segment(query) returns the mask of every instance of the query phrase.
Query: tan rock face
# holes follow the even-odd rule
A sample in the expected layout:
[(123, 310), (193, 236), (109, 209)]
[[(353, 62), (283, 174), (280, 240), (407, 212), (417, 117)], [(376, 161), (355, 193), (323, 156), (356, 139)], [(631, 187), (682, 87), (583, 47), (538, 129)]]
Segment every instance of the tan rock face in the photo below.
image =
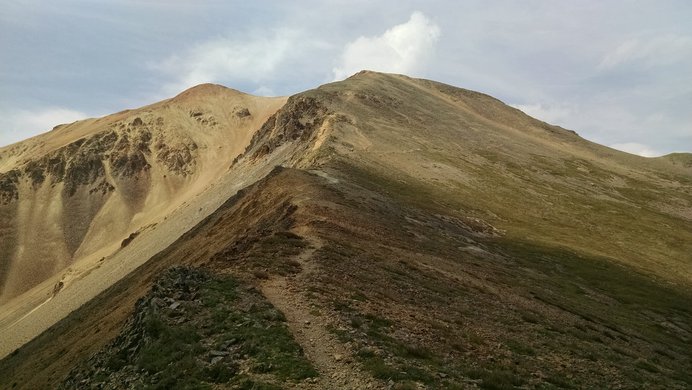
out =
[(20, 294), (80, 259), (86, 258), (107, 247), (112, 247), (143, 226), (154, 222), (214, 181), (247, 146), (255, 130), (285, 102), (284, 98), (259, 98), (216, 85), (202, 85), (184, 92), (172, 99), (139, 109), (56, 127), (54, 130), (23, 142), (0, 149), (0, 221), (3, 227), (0, 231), (0, 304)]

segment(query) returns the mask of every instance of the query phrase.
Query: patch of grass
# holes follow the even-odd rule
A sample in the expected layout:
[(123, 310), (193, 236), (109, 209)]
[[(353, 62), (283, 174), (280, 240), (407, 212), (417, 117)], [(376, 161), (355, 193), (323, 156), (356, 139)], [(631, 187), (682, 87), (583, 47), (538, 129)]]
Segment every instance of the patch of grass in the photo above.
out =
[[(288, 275), (298, 273), (301, 268), (301, 264), (293, 258), (301, 253), (309, 244), (301, 237), (289, 231), (281, 230), (277, 231), (272, 234), (267, 234), (266, 228), (256, 233), (256, 236), (241, 246), (245, 249), (242, 253), (244, 261), (249, 262), (248, 269), (252, 271), (258, 279), (262, 279), (264, 271), (269, 274), (276, 273), (283, 275)], [(283, 228), (281, 226), (271, 228)], [(279, 209), (283, 206), (277, 206)]]
[(340, 342), (344, 343), (348, 342), (353, 341), (353, 337), (348, 331), (344, 329), (336, 328), (332, 325), (328, 325), (327, 328), (328, 331), (335, 335)]
[(681, 370), (677, 370), (672, 374), (672, 378), (678, 381), (685, 383), (689, 386), (692, 387), (692, 373), (688, 370), (683, 369)]
[(202, 290), (202, 297), (209, 293), (214, 294), (221, 291), (226, 291), (227, 297), (225, 310), (221, 310), (222, 315), (212, 317), (221, 326), (223, 338), (235, 340), (238, 355), (247, 355), (255, 362), (253, 367), (263, 373), (271, 373), (281, 380), (299, 380), (317, 375), (316, 371), (302, 355), (302, 349), (296, 344), (286, 326), (284, 315), (264, 300), (258, 292), (244, 289), (244, 294), (250, 294), (252, 303), (247, 309), (243, 310), (233, 304), (233, 300), (237, 298), (237, 283), (217, 280), (209, 282), (209, 288)]
[(531, 312), (523, 312), (521, 315), (522, 320), (528, 323), (537, 324), (540, 322), (540, 318), (535, 314)]
[[(605, 259), (590, 257), (565, 249), (541, 247), (536, 245), (504, 240), (497, 242), (499, 251), (507, 253), (513, 260), (526, 267), (539, 270), (551, 278), (531, 286), (535, 291), (538, 285), (542, 291), (536, 291), (533, 297), (577, 316), (586, 321), (576, 325), (584, 334), (579, 337), (604, 344), (603, 339), (586, 329), (587, 325), (598, 330), (597, 324), (617, 332), (617, 337), (610, 333), (609, 338), (620, 337), (625, 329), (634, 328), (650, 340), (674, 347), (683, 347), (679, 338), (655, 328), (658, 323), (645, 316), (646, 310), (656, 309), (668, 315), (674, 315), (692, 322), (692, 309), (689, 305), (692, 295), (680, 289), (659, 283), (650, 278)], [(607, 306), (596, 300), (586, 299), (568, 286), (576, 280), (590, 290), (621, 304)]]
[(661, 371), (656, 366), (649, 362), (643, 359), (637, 359), (635, 362), (635, 367), (646, 370), (647, 371), (653, 373), (658, 373)]
[(372, 314), (367, 314), (363, 317), (373, 329), (377, 329), (378, 330), (392, 326), (392, 322), (389, 320), (385, 318)]
[(388, 333), (395, 325), (391, 320), (372, 314), (365, 314), (355, 313), (351, 320), (352, 326), (366, 336), (369, 341), (375, 343), (378, 347), (378, 354), (371, 347), (363, 347), (355, 354), (362, 363), (364, 368), (377, 378), (385, 380), (391, 380), (405, 388), (406, 384), (412, 381), (428, 384), (432, 384), (439, 380), (435, 375), (442, 365), (433, 352), (426, 347), (412, 342), (399, 340)]
[(534, 356), (536, 353), (534, 349), (529, 346), (522, 343), (516, 340), (510, 340), (505, 341), (505, 345), (514, 353), (527, 356)]
[(660, 348), (656, 348), (655, 350), (654, 348), (654, 352), (669, 359), (675, 359), (675, 355), (674, 357), (672, 354), (665, 350)]
[(149, 317), (146, 323), (146, 329), (152, 340), (139, 353), (136, 362), (140, 368), (150, 373), (164, 372), (169, 375), (178, 376), (175, 374), (189, 369), (197, 373), (200, 369), (195, 363), (193, 357), (202, 351), (202, 347), (199, 343), (200, 337), (194, 329), (187, 327), (173, 327), (164, 323), (157, 317)]
[(243, 378), (238, 380), (238, 384), (235, 388), (239, 390), (282, 390), (283, 388), (281, 386), (247, 378)]
[(334, 300), (333, 305), (334, 309), (339, 312), (350, 312), (354, 311), (354, 310), (350, 305), (349, 303), (341, 300)]
[(357, 292), (351, 295), (351, 299), (362, 302), (364, 302), (368, 300), (366, 296), (360, 292)]
[(491, 369), (474, 369), (467, 372), (467, 376), (473, 379), (481, 380), (480, 386), (482, 389), (493, 390), (513, 390), (515, 387), (523, 385), (525, 382), (522, 378), (518, 376), (513, 372), (509, 370), (498, 368)]
[(571, 389), (576, 387), (567, 379), (562, 376), (552, 375), (554, 376), (549, 376), (545, 378), (546, 382), (550, 383), (560, 388), (567, 389)]
[(615, 346), (611, 349), (615, 352), (623, 356), (631, 357), (635, 357), (637, 355), (635, 355), (631, 352), (619, 347)]
[(397, 365), (385, 362), (385, 361), (382, 357), (376, 356), (363, 357), (359, 355), (364, 368), (372, 374), (376, 378), (387, 381), (391, 380), (395, 382), (408, 381), (415, 381), (428, 384), (433, 382), (433, 376), (428, 373), (427, 371), (416, 366), (406, 365)]
[(268, 272), (264, 270), (254, 270), (253, 272), (253, 276), (258, 279), (262, 280), (266, 280), (269, 279), (269, 275), (270, 276)]
[(368, 348), (361, 348), (356, 352), (356, 356), (360, 358), (365, 359), (373, 358), (377, 355), (375, 353), (372, 349)]
[(424, 347), (419, 345), (404, 344), (400, 344), (397, 349), (397, 354), (402, 357), (406, 358), (421, 359), (431, 359), (432, 355), (431, 351)]
[(204, 375), (206, 379), (213, 383), (227, 383), (236, 375), (237, 371), (227, 364), (222, 364), (218, 363), (209, 366), (204, 369)]
[(404, 382), (397, 383), (393, 385), (392, 390), (416, 390), (419, 388), (418, 386), (415, 382), (411, 381), (402, 381)]
[(475, 333), (469, 331), (465, 331), (461, 333), (465, 339), (472, 344), (478, 345), (482, 345), (485, 344), (485, 339), (479, 335)]
[(386, 363), (381, 357), (373, 355), (373, 356), (362, 358), (363, 367), (368, 371), (376, 378), (384, 380), (398, 380), (400, 377), (400, 373), (397, 369)]
[[(230, 277), (211, 277), (200, 271), (175, 268), (163, 282), (158, 282), (149, 297), (138, 304), (140, 322), (133, 322), (123, 345), (116, 339), (115, 344), (105, 352), (103, 368), (96, 364), (88, 368), (106, 374), (105, 382), (109, 382), (109, 375), (123, 369), (141, 373), (145, 387), (167, 389), (209, 388), (209, 384), (226, 384), (235, 388), (276, 388), (269, 384), (255, 381), (254, 374), (261, 374), (264, 380), (270, 378), (278, 383), (297, 381), (318, 375), (287, 328), (284, 315), (270, 304), (256, 289), (243, 286)], [(239, 375), (237, 368), (242, 365), (251, 367), (251, 372)], [(138, 350), (132, 354), (132, 340), (136, 340)], [(176, 297), (176, 306), (169, 307), (171, 296)]]

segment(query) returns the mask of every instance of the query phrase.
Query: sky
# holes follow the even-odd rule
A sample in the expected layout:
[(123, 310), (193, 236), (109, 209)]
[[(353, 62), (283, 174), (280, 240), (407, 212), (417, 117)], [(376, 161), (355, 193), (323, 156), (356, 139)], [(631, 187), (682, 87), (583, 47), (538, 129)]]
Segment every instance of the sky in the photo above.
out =
[(362, 69), (408, 74), (486, 93), (537, 118), (578, 132), (583, 138), (646, 157), (692, 151), (692, 1), (554, 1), (436, 0), (422, 1), (298, 0), (292, 1), (116, 0), (2, 0), (0, 7), (0, 147), (49, 130), (59, 124), (134, 108), (173, 96), (197, 83), (212, 82), (262, 96), (289, 95), (344, 78)]

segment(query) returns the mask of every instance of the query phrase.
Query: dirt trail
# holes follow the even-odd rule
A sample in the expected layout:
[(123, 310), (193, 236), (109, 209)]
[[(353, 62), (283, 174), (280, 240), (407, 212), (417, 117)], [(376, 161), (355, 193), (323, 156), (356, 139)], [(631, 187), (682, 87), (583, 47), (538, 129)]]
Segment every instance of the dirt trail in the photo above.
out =
[(385, 386), (360, 369), (359, 365), (354, 358), (348, 345), (340, 342), (328, 329), (331, 319), (321, 314), (316, 307), (309, 304), (303, 295), (298, 282), (311, 273), (316, 272), (317, 266), (313, 259), (313, 255), (322, 245), (321, 241), (306, 229), (299, 229), (298, 233), (310, 242), (310, 246), (295, 258), (301, 264), (302, 270), (298, 275), (291, 277), (274, 276), (261, 285), (261, 289), (266, 298), (286, 316), (288, 326), (297, 341), (303, 349), (306, 356), (313, 364), (320, 376), (311, 382), (307, 381), (296, 386), (297, 389), (379, 389)]

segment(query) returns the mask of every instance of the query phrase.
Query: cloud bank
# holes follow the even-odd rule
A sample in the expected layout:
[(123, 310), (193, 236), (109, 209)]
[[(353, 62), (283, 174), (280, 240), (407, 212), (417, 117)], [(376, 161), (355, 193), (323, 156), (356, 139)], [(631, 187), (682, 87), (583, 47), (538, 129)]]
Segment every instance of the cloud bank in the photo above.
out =
[(664, 154), (657, 151), (646, 145), (640, 143), (631, 142), (627, 143), (622, 143), (610, 145), (610, 147), (629, 153), (645, 157), (656, 157), (661, 156)]
[(560, 125), (564, 124), (565, 120), (573, 114), (572, 110), (569, 106), (536, 104), (510, 104), (511, 106), (520, 110), (530, 116), (552, 124), (556, 124)]
[(692, 37), (673, 34), (666, 34), (664, 35), (630, 39), (620, 44), (611, 52), (604, 56), (598, 67), (600, 70), (609, 70), (620, 66), (631, 65), (637, 65), (641, 67), (649, 67), (669, 65), (680, 62), (689, 61), (690, 57), (688, 53), (692, 53)]
[[(620, 2), (561, 2), (539, 0), (526, 3), (501, 1), (355, 1), (317, 2), (313, 0), (237, 2), (202, 0), (196, 2), (106, 1), (87, 7), (77, 0), (38, 7), (32, 2), (7, 2), (0, 13), (0, 49), (4, 55), (0, 65), (0, 113), (13, 114), (30, 107), (32, 112), (47, 112), (56, 107), (68, 107), (87, 113), (112, 112), (161, 100), (202, 82), (214, 82), (252, 93), (264, 95), (290, 95), (367, 69), (408, 74), (487, 93), (546, 121), (572, 129), (588, 139), (606, 145), (637, 143), (661, 152), (690, 151), (692, 139), (692, 47), (692, 2), (636, 2), (636, 6), (624, 6)], [(10, 130), (26, 138), (67, 119), (57, 118), (55, 123)], [(0, 141), (12, 138), (7, 119), (0, 118)]]
[(369, 37), (362, 36), (347, 44), (341, 56), (339, 65), (333, 69), (334, 81), (341, 80), (363, 69), (394, 73), (413, 74), (420, 71), (429, 59), (440, 36), (440, 28), (419, 11), (411, 13), (410, 19), (406, 22), (392, 27), (379, 36)]
[[(178, 93), (187, 88), (203, 83), (211, 82), (226, 83), (232, 86), (240, 81), (260, 84), (275, 77), (281, 65), (285, 63), (289, 57), (302, 50), (301, 35), (297, 30), (279, 30), (268, 36), (262, 34), (246, 37), (235, 36), (218, 38), (196, 44), (187, 50), (181, 55), (174, 55), (160, 62), (149, 64), (153, 70), (160, 71), (169, 76), (173, 80), (164, 86), (163, 93), (167, 95)], [(258, 88), (261, 92), (269, 87)]]
[(46, 132), (59, 124), (70, 123), (82, 119), (89, 118), (88, 114), (78, 111), (60, 107), (49, 107), (36, 110), (16, 110), (0, 112), (0, 146), (16, 142), (27, 138), (42, 132)]

